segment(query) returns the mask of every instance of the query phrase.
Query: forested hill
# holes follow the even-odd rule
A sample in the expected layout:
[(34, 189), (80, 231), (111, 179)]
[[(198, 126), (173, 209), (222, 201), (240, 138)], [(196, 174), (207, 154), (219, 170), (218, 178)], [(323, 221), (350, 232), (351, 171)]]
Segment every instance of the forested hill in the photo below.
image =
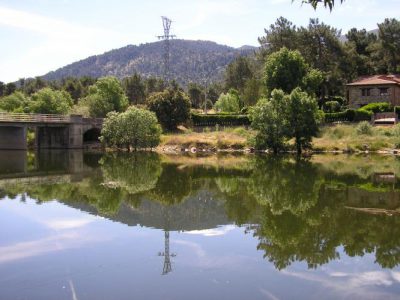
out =
[[(70, 76), (74, 77), (89, 76), (93, 77), (110, 76), (115, 76), (121, 78), (131, 75), (136, 72), (145, 77), (155, 76), (160, 78), (163, 74), (163, 42), (154, 42), (137, 46), (131, 45), (118, 49), (112, 50), (103, 54), (89, 57), (80, 61), (76, 62), (44, 75), (43, 78), (49, 80), (56, 80)], [(206, 79), (208, 83), (220, 77), (225, 67), (236, 57), (240, 55), (247, 55), (254, 52), (255, 48), (248, 46), (242, 47), (237, 49), (227, 46), (208, 41), (172, 40), (170, 43), (171, 54), (170, 61), (170, 69), (171, 77), (183, 84), (190, 82), (204, 83)]]

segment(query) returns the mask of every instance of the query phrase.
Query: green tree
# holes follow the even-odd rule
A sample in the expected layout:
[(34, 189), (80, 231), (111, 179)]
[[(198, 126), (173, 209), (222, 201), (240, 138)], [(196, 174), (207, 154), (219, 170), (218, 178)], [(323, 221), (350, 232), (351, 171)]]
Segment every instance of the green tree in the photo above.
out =
[(133, 76), (124, 78), (122, 82), (123, 87), (130, 103), (135, 105), (144, 103), (145, 101), (145, 85), (142, 80), (139, 74), (135, 73)]
[(64, 90), (69, 93), (74, 101), (74, 103), (77, 103), (80, 98), (84, 96), (84, 88), (80, 80), (76, 78), (74, 78), (68, 77), (70, 78), (63, 79), (62, 88)]
[(146, 102), (149, 109), (155, 113), (159, 121), (164, 129), (169, 130), (175, 130), (177, 126), (184, 123), (188, 121), (190, 117), (190, 99), (184, 92), (180, 90), (167, 89), (162, 92), (154, 93), (149, 96)]
[(0, 97), (2, 97), (5, 93), (5, 84), (4, 83), (0, 81)]
[(120, 147), (124, 146), (129, 150), (131, 147), (135, 150), (145, 148), (152, 148), (158, 145), (160, 141), (161, 128), (157, 121), (155, 114), (147, 110), (138, 108), (133, 106), (123, 113), (110, 112), (107, 116), (104, 122), (100, 140), (108, 146), (115, 147)]
[(5, 85), (4, 94), (5, 96), (10, 95), (15, 92), (17, 88), (15, 83), (11, 82)]
[(311, 144), (312, 138), (316, 136), (318, 132), (318, 126), (321, 119), (321, 115), (318, 109), (317, 103), (315, 99), (311, 97), (306, 93), (302, 92), (300, 88), (294, 89), (288, 98), (287, 117), (287, 123), (289, 131), (289, 137), (293, 137), (295, 140), (295, 144), (297, 153), (300, 154), (304, 148), (308, 148)]
[(288, 50), (285, 46), (277, 52), (273, 53), (267, 57), (265, 64), (265, 81), (268, 91), (271, 92), (275, 89), (282, 89), (285, 93), (289, 93), (302, 84), (303, 79), (307, 73), (308, 66), (299, 51), (294, 51)]
[(266, 99), (260, 99), (254, 107), (250, 111), (250, 119), (252, 123), (252, 127), (258, 131), (255, 140), (255, 145), (257, 149), (264, 149), (268, 148), (273, 150), (274, 153), (277, 153), (284, 148), (285, 141), (288, 134), (287, 133), (288, 129), (286, 117), (287, 114), (285, 104), (285, 98), (286, 96), (282, 90), (273, 90), (270, 100)]
[(297, 49), (298, 43), (297, 30), (295, 25), (284, 17), (279, 17), (274, 24), (270, 25), (270, 29), (264, 29), (265, 35), (266, 36), (258, 38), (258, 40), (262, 47), (263, 52), (272, 53), (278, 51), (284, 47), (288, 48), (289, 50), (293, 50)]
[(9, 112), (29, 112), (29, 98), (26, 96), (21, 92), (17, 91), (10, 95), (4, 97), (0, 99), (0, 110), (3, 110)]
[(219, 98), (214, 105), (214, 107), (217, 111), (226, 112), (236, 113), (240, 112), (242, 106), (240, 100), (239, 94), (237, 90), (231, 89), (226, 94), (222, 93), (219, 97)]
[(225, 89), (228, 90), (232, 88), (238, 90), (241, 94), (245, 87), (246, 82), (251, 79), (254, 75), (251, 66), (250, 59), (246, 57), (240, 56), (237, 58), (227, 66), (225, 73)]
[(23, 90), (27, 95), (31, 95), (44, 88), (48, 86), (47, 82), (40, 77), (36, 77), (33, 79), (26, 79), (24, 83)]
[(400, 21), (394, 19), (385, 19), (383, 23), (378, 24), (379, 30), (379, 36), (382, 46), (382, 50), (386, 63), (388, 67), (388, 71), (393, 73), (400, 72)]
[(204, 101), (204, 98), (205, 96), (203, 92), (202, 87), (195, 83), (189, 83), (188, 88), (188, 95), (190, 99), (193, 108), (200, 108)]
[[(303, 3), (307, 3), (311, 5), (315, 10), (317, 7), (319, 3), (320, 5), (320, 3), (324, 5), (324, 7), (328, 8), (331, 10), (332, 10), (335, 4), (335, 1), (336, 0), (302, 0)], [(340, 3), (343, 3), (344, 1), (345, 0), (340, 0)], [(339, 0), (336, 1), (337, 2), (339, 2)], [(294, 0), (292, 0), (293, 3)]]
[(73, 102), (71, 96), (67, 92), (63, 91), (55, 91), (49, 88), (43, 88), (31, 96), (30, 111), (34, 113), (53, 114), (67, 114), (70, 110), (72, 106)]
[(84, 100), (84, 105), (88, 106), (91, 117), (105, 117), (108, 113), (112, 111), (121, 112), (127, 108), (128, 104), (128, 100), (120, 83), (118, 79), (114, 77), (104, 77), (99, 79), (96, 83), (89, 88), (89, 94)]

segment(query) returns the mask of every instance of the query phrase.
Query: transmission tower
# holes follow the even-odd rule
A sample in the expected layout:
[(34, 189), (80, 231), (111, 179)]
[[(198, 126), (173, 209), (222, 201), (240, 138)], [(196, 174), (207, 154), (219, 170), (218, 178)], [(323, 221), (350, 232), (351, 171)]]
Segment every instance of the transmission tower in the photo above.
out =
[(162, 256), (164, 256), (164, 263), (162, 275), (165, 275), (172, 271), (172, 267), (170, 257), (174, 257), (177, 255), (173, 253), (170, 254), (169, 239), (169, 231), (164, 231), (165, 239), (165, 245), (164, 252), (161, 252), (157, 255)]
[(172, 20), (162, 15), (162, 19), (164, 31), (164, 35), (158, 36), (158, 39), (164, 41), (164, 80), (169, 83), (170, 61), (170, 39), (172, 39), (176, 37), (175, 35), (170, 35), (170, 31)]

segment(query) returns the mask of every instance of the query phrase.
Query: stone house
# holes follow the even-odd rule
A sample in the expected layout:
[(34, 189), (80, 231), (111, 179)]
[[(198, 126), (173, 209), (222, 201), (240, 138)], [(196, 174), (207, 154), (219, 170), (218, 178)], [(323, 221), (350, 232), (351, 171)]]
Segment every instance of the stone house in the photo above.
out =
[(359, 108), (370, 103), (381, 102), (385, 102), (389, 103), (393, 106), (400, 106), (400, 75), (375, 75), (373, 76), (363, 77), (351, 83), (346, 85), (346, 95), (350, 108)]

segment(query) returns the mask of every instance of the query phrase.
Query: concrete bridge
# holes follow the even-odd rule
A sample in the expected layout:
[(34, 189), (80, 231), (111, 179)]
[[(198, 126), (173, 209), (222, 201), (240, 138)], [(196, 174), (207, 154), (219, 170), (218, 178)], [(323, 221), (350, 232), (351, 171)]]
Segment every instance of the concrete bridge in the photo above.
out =
[(27, 129), (31, 128), (35, 130), (35, 147), (38, 149), (79, 149), (84, 147), (84, 143), (98, 141), (103, 121), (101, 118), (84, 118), (80, 115), (68, 115), (36, 114), (8, 113), (0, 112), (0, 150), (23, 150), (27, 149)]

